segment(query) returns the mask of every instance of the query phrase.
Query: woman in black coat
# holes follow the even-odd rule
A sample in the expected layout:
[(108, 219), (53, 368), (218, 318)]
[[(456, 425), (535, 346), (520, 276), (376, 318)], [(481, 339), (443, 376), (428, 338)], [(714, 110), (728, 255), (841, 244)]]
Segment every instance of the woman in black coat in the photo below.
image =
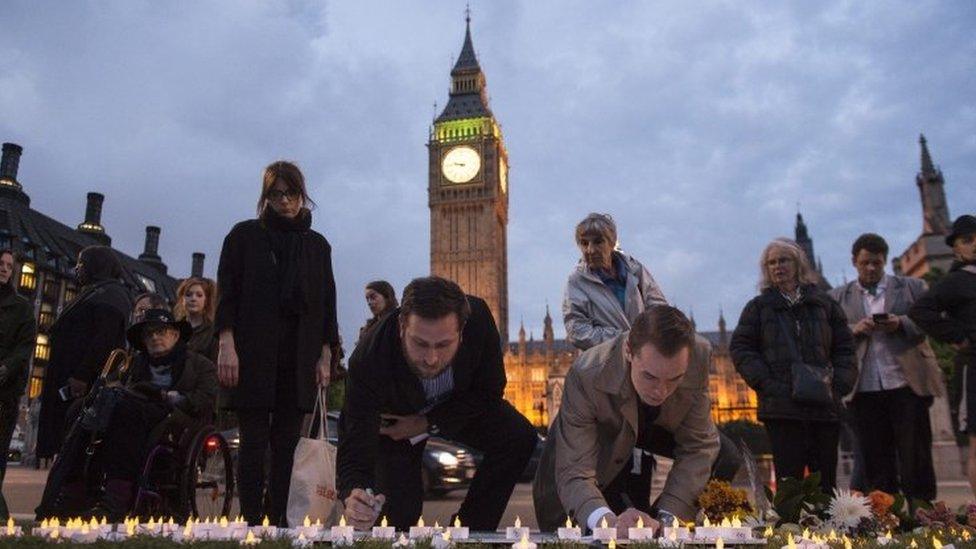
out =
[[(241, 442), (238, 474), (242, 514), (249, 523), (257, 524), (266, 514), (274, 524), (284, 525), (293, 457), (303, 416), (312, 410), (319, 387), (329, 384), (331, 356), (339, 341), (336, 313), (336, 296), (329, 241), (311, 229), (310, 201), (300, 169), (290, 162), (275, 162), (265, 169), (257, 219), (239, 222), (224, 239), (218, 270), (219, 298), (215, 326), (219, 335), (218, 374), (222, 385), (231, 389), (231, 406), (236, 410), (240, 426)], [(271, 448), (270, 509), (264, 509), (265, 470), (264, 455)]]
[(129, 292), (119, 279), (122, 274), (121, 264), (111, 248), (104, 246), (90, 246), (80, 251), (76, 271), (77, 280), (81, 288), (79, 295), (64, 308), (50, 329), (50, 357), (45, 372), (42, 390), (36, 454), (38, 458), (52, 458), (59, 450), (63, 439), (65, 418), (69, 403), (61, 398), (59, 391), (66, 386), (72, 399), (84, 396), (112, 350), (126, 347), (125, 332), (132, 305)]
[[(821, 474), (821, 487), (829, 492), (835, 485), (840, 422), (838, 413), (841, 399), (853, 389), (857, 376), (853, 337), (841, 307), (815, 285), (815, 276), (802, 249), (789, 239), (776, 239), (766, 247), (761, 258), (762, 292), (745, 306), (730, 343), (730, 353), (737, 370), (749, 386), (757, 392), (759, 403), (758, 417), (765, 424), (770, 440), (777, 477), (802, 478), (804, 469)], [(833, 403), (815, 404), (793, 400), (792, 365), (799, 360), (807, 365), (830, 368), (832, 372), (831, 388)]]
[[(36, 331), (33, 308), (28, 300), (18, 294), (15, 289), (12, 280), (15, 269), (14, 254), (8, 249), (0, 250), (0, 453), (0, 489), (6, 469), (6, 459), (18, 416), (18, 406), (20, 398), (24, 393), (28, 378), (29, 360), (33, 351)], [(5, 500), (0, 492), (0, 519), (6, 520), (8, 513)]]

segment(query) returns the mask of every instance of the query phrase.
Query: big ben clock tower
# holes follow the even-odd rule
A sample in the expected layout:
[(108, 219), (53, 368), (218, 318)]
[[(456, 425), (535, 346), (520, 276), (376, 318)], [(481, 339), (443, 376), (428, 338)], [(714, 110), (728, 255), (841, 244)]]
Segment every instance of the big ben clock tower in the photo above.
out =
[(490, 307), (504, 343), (508, 341), (507, 269), (508, 161), (501, 130), (488, 105), (486, 80), (476, 57), (472, 43), (469, 17), (467, 17), (465, 38), (461, 52), (451, 72), (451, 90), (447, 105), (434, 122), (429, 139), (429, 200), (431, 227), (431, 273), (457, 282), (464, 291), (484, 299)]

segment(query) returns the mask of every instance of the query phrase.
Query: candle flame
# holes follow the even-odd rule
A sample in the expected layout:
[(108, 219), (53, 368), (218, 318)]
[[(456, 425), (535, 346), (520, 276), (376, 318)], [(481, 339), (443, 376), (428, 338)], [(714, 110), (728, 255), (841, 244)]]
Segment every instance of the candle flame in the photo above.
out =
[(643, 529), (644, 527), (644, 523), (641, 517), (639, 515), (636, 527), (639, 529)]
[(344, 527), (347, 525), (344, 514), (340, 516), (339, 527)]
[(710, 527), (711, 525), (710, 521), (707, 515), (704, 518), (702, 526), (706, 527)]
[(453, 524), (455, 528), (460, 528), (461, 526), (461, 522), (459, 518), (460, 517), (456, 515), (454, 520), (454, 524)]
[(724, 547), (724, 543), (723, 538), (719, 537), (716, 539), (716, 543), (715, 548), (718, 549), (723, 549)]
[(802, 538), (805, 539), (809, 539), (810, 537), (810, 533), (808, 528), (805, 528), (802, 534)]
[(433, 527), (435, 530), (439, 530), (440, 528), (439, 522), (436, 519)]
[(264, 528), (268, 528), (270, 525), (270, 521), (268, 516), (266, 515), (265, 515), (262, 521), (262, 525)]
[(727, 528), (731, 527), (731, 524), (728, 518), (729, 517), (724, 517), (720, 523), (720, 527)]
[(932, 542), (934, 549), (942, 549), (943, 545), (941, 542), (937, 537), (933, 536)]
[(41, 528), (47, 528), (49, 527), (49, 523), (48, 519), (44, 519), (41, 524)]
[(608, 524), (605, 515), (601, 520), (601, 528), (608, 528)]
[(258, 541), (253, 532), (249, 530), (245, 538), (244, 543), (249, 545), (258, 543)]
[(381, 527), (383, 528), (387, 528), (388, 526), (388, 521), (386, 516), (384, 515), (381, 520)]
[(680, 528), (680, 524), (678, 518), (673, 516), (672, 519), (672, 523), (671, 527), (674, 529)]
[(888, 530), (885, 535), (886, 539), (890, 540), (892, 539), (892, 535), (890, 531), (891, 530)]
[(910, 547), (915, 548), (919, 547), (915, 539), (912, 539), (910, 546)]
[(844, 537), (844, 541), (845, 549), (852, 549), (853, 545), (851, 539), (849, 538), (845, 535)]
[(520, 518), (517, 514), (515, 521), (514, 522), (514, 527), (517, 529), (521, 528), (521, 523)]
[(742, 522), (737, 515), (736, 517), (733, 517), (731, 523), (733, 528), (741, 528), (742, 526)]
[(50, 538), (53, 539), (58, 539), (60, 536), (60, 530), (56, 528), (50, 532)]
[(126, 534), (129, 536), (133, 536), (135, 532), (135, 526), (137, 526), (133, 523), (131, 522), (126, 525)]
[(107, 525), (107, 517), (103, 515), (102, 520), (101, 518), (100, 524), (103, 526)]
[(829, 533), (828, 538), (829, 540), (833, 541), (837, 539), (837, 537), (836, 533), (834, 529), (831, 529)]
[(422, 528), (425, 526), (424, 521), (422, 516), (418, 519), (417, 526), (418, 527)]
[(616, 549), (616, 543), (614, 538), (611, 538), (608, 544), (608, 549)]
[(322, 523), (320, 518), (316, 518), (315, 525), (317, 527), (321, 527), (322, 525)]
[(767, 526), (764, 532), (764, 537), (768, 538), (773, 536), (774, 531), (773, 533), (773, 529), (771, 526)]
[[(303, 522), (304, 527), (306, 527), (307, 528), (311, 526), (311, 521), (308, 515), (306, 515)], [(209, 517), (208, 520), (209, 522)]]
[(184, 528), (183, 532), (183, 536), (184, 538), (188, 538), (192, 537), (192, 524), (188, 519), (187, 523)]
[(795, 549), (796, 547), (795, 541), (793, 537), (792, 533), (788, 533), (787, 542), (787, 547), (790, 549)]
[(442, 532), (442, 537), (443, 541), (448, 542), (450, 541), (451, 537), (451, 531), (448, 529)]

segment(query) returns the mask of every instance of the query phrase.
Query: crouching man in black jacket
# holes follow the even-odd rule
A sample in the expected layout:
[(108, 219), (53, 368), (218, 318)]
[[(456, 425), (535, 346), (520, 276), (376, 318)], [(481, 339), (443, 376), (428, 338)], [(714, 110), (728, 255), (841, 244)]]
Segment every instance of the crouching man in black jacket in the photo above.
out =
[(382, 513), (400, 530), (415, 524), (422, 512), (423, 494), (421, 463), (427, 435), (435, 435), (465, 444), (485, 454), (458, 514), (462, 524), (476, 530), (496, 530), (514, 487), (534, 448), (537, 437), (532, 425), (502, 397), (506, 383), (500, 337), (488, 307), (482, 299), (464, 294), (456, 283), (438, 277), (416, 278), (405, 288), (401, 308), (386, 316), (357, 347), (350, 360), (346, 399), (341, 422), (337, 470), (339, 495), (345, 502), (347, 519), (359, 529), (368, 529)]

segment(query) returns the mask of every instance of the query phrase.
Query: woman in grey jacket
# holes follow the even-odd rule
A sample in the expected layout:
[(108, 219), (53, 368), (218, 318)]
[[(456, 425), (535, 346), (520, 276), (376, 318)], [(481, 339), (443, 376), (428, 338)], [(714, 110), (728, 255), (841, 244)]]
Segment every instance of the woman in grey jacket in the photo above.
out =
[(632, 321), (644, 310), (655, 305), (666, 305), (667, 301), (651, 274), (639, 261), (615, 249), (617, 242), (617, 230), (613, 220), (609, 214), (590, 213), (578, 224), (575, 231), (575, 239), (583, 256), (569, 277), (564, 296), (562, 308), (567, 338), (575, 347), (585, 350), (629, 330)]

